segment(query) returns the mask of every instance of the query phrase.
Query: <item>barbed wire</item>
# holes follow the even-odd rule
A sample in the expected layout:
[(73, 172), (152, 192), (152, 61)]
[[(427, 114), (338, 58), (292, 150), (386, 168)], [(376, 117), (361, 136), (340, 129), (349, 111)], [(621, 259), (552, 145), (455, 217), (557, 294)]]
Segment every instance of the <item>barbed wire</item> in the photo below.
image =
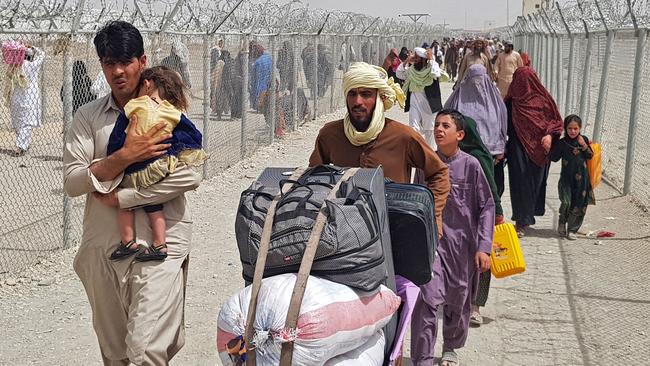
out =
[[(637, 27), (641, 28), (650, 26), (650, 0), (570, 0), (561, 5), (557, 2), (547, 8), (543, 8), (541, 12), (526, 17), (520, 16), (517, 21), (509, 30), (513, 35), (533, 32), (540, 33), (580, 33), (602, 31), (609, 29), (627, 29)], [(547, 26), (544, 25), (544, 20), (548, 21)]]
[(126, 20), (145, 31), (180, 33), (204, 33), (227, 32), (249, 34), (362, 34), (370, 35), (393, 34), (431, 34), (441, 30), (437, 27), (421, 23), (415, 28), (412, 23), (390, 19), (384, 19), (356, 13), (311, 8), (297, 0), (281, 2), (270, 0), (261, 1), (251, 0), (130, 0), (35, 0), (31, 1), (0, 1), (0, 32), (59, 33), (87, 33), (95, 31), (109, 20)]

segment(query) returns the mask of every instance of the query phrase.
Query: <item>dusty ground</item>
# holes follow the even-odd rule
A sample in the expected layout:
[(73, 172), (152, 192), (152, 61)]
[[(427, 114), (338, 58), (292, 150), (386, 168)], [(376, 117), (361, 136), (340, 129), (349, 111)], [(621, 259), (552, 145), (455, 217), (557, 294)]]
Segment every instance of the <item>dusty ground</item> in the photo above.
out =
[[(614, 239), (582, 238), (574, 243), (555, 237), (555, 214), (558, 204), (556, 183), (560, 171), (554, 168), (548, 185), (547, 215), (539, 220), (533, 232), (521, 241), (528, 268), (524, 274), (501, 280), (493, 280), (489, 303), (483, 312), (487, 325), (471, 330), (467, 346), (459, 354), (464, 365), (603, 365), (616, 364), (645, 365), (650, 357), (647, 313), (650, 308), (650, 286), (648, 279), (650, 260), (650, 217), (605, 184), (595, 191), (600, 202), (589, 210), (585, 225), (586, 231), (605, 229), (616, 232)], [(305, 164), (317, 133), (323, 122), (337, 118), (331, 115), (309, 124), (280, 141), (260, 150), (250, 158), (205, 182), (198, 190), (188, 194), (194, 215), (195, 228), (186, 305), (187, 345), (173, 361), (173, 365), (218, 365), (214, 343), (217, 313), (221, 304), (242, 285), (233, 227), (239, 193), (267, 166), (295, 166)], [(76, 250), (70, 249), (38, 264), (21, 277), (0, 283), (0, 322), (4, 333), (0, 340), (0, 365), (99, 365), (99, 350), (92, 330), (90, 310), (81, 284), (72, 270), (72, 259)], [(509, 199), (503, 198), (508, 213)], [(395, 116), (405, 120), (403, 113)]]

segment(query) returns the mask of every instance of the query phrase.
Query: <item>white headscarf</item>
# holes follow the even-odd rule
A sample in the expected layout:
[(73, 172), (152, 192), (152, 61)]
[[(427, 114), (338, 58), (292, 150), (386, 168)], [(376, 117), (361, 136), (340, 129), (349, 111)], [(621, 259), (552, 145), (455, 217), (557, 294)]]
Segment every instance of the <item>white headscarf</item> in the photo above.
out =
[(375, 109), (374, 110), (372, 119), (366, 131), (357, 131), (351, 122), (349, 117), (349, 113), (346, 114), (344, 121), (344, 129), (346, 136), (351, 143), (356, 146), (364, 145), (376, 139), (383, 129), (385, 122), (384, 112), (392, 108), (396, 101), (403, 108), (405, 100), (405, 96), (399, 85), (395, 83), (392, 79), (388, 79), (387, 73), (383, 68), (362, 62), (357, 62), (352, 64), (347, 72), (343, 75), (343, 83), (344, 95), (346, 96), (351, 89), (360, 88), (378, 89)]

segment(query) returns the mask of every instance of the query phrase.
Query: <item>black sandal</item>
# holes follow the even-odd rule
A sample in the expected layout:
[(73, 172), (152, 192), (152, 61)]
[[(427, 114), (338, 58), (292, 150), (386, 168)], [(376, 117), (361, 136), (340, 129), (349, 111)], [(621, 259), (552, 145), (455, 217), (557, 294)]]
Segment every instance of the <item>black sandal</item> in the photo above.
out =
[(140, 262), (151, 261), (163, 261), (167, 256), (167, 252), (163, 252), (162, 249), (167, 249), (166, 243), (163, 243), (157, 246), (154, 245), (145, 249), (145, 250), (136, 255), (135, 260)]
[(125, 244), (121, 240), (118, 247), (110, 256), (110, 260), (120, 260), (130, 256), (136, 253), (140, 250), (139, 245), (134, 241), (136, 240), (132, 240)]

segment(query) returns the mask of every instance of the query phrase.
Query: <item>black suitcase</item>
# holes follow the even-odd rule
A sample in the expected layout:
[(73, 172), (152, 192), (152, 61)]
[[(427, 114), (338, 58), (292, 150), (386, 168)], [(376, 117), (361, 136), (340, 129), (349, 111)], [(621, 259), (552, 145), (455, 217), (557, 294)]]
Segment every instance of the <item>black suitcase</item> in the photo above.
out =
[(433, 195), (429, 188), (415, 184), (403, 184), (387, 181), (385, 187), (388, 209), (393, 258), (395, 269), (395, 274), (402, 276), (417, 285), (422, 285), (431, 281), (433, 260), (437, 245), (438, 236), (435, 218), (435, 203)]

